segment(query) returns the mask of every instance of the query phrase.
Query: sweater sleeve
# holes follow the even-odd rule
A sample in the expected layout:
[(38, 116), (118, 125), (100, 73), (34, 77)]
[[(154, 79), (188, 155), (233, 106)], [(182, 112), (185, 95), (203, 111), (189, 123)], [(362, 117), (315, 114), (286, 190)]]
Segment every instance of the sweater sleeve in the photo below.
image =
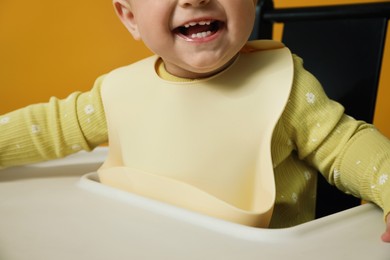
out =
[(96, 81), (94, 86), (91, 91), (82, 93), (78, 92), (73, 93), (66, 98), (62, 100), (52, 97), (48, 103), (44, 103), (31, 105), (0, 116), (0, 168), (8, 167), (64, 157), (70, 154), (83, 150), (89, 151), (101, 144), (107, 141), (107, 130), (106, 121), (100, 94), (100, 87), (104, 77), (100, 77)]
[(303, 68), (303, 61), (295, 56), (295, 73), (294, 84), (290, 100), (283, 117), (288, 133), (296, 147), (299, 157), (318, 169), (331, 184), (335, 185), (344, 192), (374, 203), (383, 208), (385, 215), (390, 213), (390, 140), (384, 136), (372, 125), (352, 118), (344, 114), (344, 108), (336, 102), (329, 99), (324, 92), (319, 82)]

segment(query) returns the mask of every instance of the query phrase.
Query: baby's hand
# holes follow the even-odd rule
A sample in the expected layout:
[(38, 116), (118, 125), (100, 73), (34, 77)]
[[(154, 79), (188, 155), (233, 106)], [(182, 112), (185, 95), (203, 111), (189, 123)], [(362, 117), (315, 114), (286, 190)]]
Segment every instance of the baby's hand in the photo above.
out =
[(388, 215), (387, 218), (387, 228), (385, 232), (382, 236), (382, 240), (385, 242), (386, 242), (390, 243), (390, 215)]

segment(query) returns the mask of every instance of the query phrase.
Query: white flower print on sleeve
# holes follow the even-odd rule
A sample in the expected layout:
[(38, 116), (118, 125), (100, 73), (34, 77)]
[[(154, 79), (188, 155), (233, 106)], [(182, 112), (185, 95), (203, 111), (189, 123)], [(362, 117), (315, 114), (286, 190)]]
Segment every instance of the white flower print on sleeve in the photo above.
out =
[(305, 171), (304, 174), (306, 180), (308, 181), (312, 179), (312, 173), (309, 171)]
[(381, 174), (383, 175), (379, 176), (379, 182), (378, 180), (379, 185), (383, 186), (387, 182), (389, 178), (388, 174)]
[(4, 118), (0, 118), (0, 125), (4, 125), (9, 123), (10, 121), (10, 117), (2, 117)]
[(291, 198), (294, 203), (297, 203), (298, 201), (298, 194), (294, 192), (291, 196)]
[(92, 114), (96, 111), (95, 110), (93, 105), (86, 105), (84, 109), (84, 112), (88, 115)]
[(306, 101), (310, 104), (314, 104), (316, 102), (316, 98), (315, 94), (311, 93), (307, 93), (306, 96)]
[(39, 134), (41, 131), (41, 129), (39, 125), (33, 125), (32, 124), (31, 129), (32, 134)]

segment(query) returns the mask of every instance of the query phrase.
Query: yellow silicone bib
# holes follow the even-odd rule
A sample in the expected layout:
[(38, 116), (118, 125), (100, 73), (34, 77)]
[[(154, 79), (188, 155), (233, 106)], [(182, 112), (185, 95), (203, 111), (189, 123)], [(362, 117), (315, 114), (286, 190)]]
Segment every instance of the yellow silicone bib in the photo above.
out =
[(155, 65), (158, 57), (151, 57), (132, 65), (115, 70), (106, 77), (102, 89), (102, 96), (107, 118), (110, 142), (108, 159), (99, 171), (99, 176), (102, 183), (215, 217), (251, 226), (267, 227), (271, 218), (275, 197), (274, 175), (270, 149), (273, 130), (283, 111), (288, 99), (293, 79), (293, 66), (291, 54), (288, 49), (277, 43), (270, 41), (259, 41), (250, 45), (250, 51), (241, 54), (229, 68), (213, 77), (192, 82), (169, 82), (159, 78), (155, 71)]

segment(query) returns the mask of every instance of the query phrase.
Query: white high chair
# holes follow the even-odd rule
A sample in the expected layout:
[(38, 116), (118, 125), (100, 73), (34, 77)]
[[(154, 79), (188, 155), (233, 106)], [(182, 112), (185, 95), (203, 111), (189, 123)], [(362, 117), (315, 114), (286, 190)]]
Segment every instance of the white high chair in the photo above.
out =
[(0, 259), (9, 260), (36, 260), (49, 259), (64, 260), (151, 259), (187, 260), (194, 259), (246, 259), (295, 259), (299, 260), (308, 259), (366, 259), (387, 260), (390, 256), (390, 245), (383, 243), (380, 239), (380, 235), (385, 229), (382, 211), (373, 205), (367, 204), (291, 228), (275, 230), (249, 227), (209, 217), (102, 185), (96, 179), (95, 171), (103, 161), (107, 152), (106, 148), (99, 148), (91, 153), (79, 153), (65, 159), (2, 171), (0, 177)]

